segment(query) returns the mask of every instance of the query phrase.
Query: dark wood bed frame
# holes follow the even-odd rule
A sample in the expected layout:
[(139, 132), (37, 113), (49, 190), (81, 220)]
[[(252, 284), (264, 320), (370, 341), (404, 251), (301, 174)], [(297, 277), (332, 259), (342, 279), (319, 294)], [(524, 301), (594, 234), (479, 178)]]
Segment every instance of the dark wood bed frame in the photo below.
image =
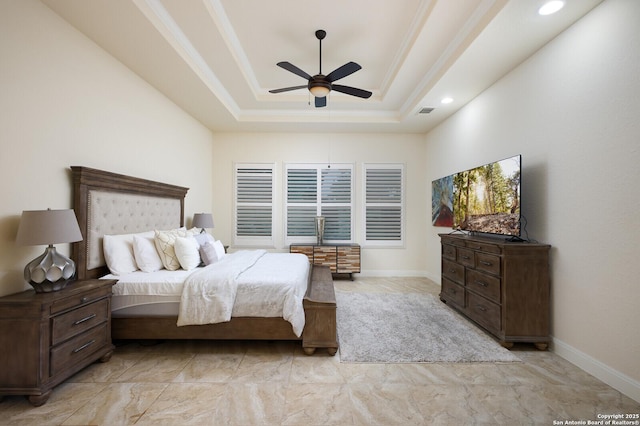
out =
[[(329, 354), (334, 355), (338, 348), (336, 325), (336, 303), (332, 277), (328, 267), (312, 266), (307, 291), (303, 301), (305, 313), (305, 325), (303, 333), (300, 338), (293, 333), (291, 324), (282, 318), (236, 317), (225, 323), (180, 327), (176, 325), (177, 317), (137, 317), (112, 319), (112, 339), (209, 339), (232, 340), (301, 340), (304, 353), (313, 354), (316, 348), (327, 348)], [(89, 200), (91, 191), (110, 192), (177, 199), (180, 203), (180, 223), (174, 224), (178, 227), (184, 225), (184, 201), (188, 188), (113, 173), (84, 167), (72, 166), (74, 202), (74, 208), (84, 239), (72, 245), (72, 257), (76, 264), (78, 279), (98, 278), (109, 273), (106, 264), (92, 269), (88, 269), (87, 240), (89, 219), (88, 214)]]

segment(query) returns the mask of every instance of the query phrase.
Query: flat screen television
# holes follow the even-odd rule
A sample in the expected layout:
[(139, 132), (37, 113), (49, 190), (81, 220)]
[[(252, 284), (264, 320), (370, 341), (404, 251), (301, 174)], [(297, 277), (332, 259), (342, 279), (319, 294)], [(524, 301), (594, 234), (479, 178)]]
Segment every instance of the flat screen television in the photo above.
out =
[(453, 201), (454, 221), (453, 228), (472, 232), (504, 235), (508, 236), (519, 237), (521, 230), (520, 196), (521, 174), (521, 156), (517, 155), (512, 157), (473, 168), (453, 175)]

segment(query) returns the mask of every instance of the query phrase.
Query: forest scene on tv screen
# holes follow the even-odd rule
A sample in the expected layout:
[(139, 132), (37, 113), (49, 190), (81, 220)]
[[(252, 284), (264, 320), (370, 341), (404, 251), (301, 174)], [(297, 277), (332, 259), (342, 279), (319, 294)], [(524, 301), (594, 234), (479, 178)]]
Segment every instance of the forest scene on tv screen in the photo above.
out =
[(453, 198), (454, 228), (475, 232), (520, 236), (520, 155), (510, 158), (478, 167), (453, 175)]

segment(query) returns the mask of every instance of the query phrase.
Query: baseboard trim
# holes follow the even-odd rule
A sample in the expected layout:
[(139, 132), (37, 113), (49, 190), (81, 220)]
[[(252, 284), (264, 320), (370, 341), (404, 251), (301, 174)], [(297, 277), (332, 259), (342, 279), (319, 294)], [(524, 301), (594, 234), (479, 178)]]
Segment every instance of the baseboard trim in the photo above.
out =
[(581, 351), (552, 336), (552, 351), (558, 355), (622, 393), (640, 403), (640, 382), (616, 370)]
[(394, 270), (393, 270), (363, 270), (355, 276), (366, 277), (424, 277), (429, 278), (425, 272), (425, 271)]

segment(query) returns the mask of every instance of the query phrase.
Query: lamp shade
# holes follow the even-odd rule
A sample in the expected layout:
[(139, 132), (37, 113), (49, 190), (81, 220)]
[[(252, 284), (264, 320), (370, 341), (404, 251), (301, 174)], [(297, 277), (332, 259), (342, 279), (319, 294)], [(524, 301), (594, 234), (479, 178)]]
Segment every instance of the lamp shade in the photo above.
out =
[(51, 210), (23, 211), (20, 222), (16, 239), (17, 244), (22, 246), (33, 245), (48, 245), (60, 243), (67, 243), (79, 241), (83, 239), (74, 211), (70, 209), (64, 210)]
[(316, 84), (310, 86), (309, 89), (310, 93), (315, 97), (325, 97), (329, 94), (330, 90), (330, 86), (321, 84), (320, 83), (316, 83)]
[(195, 213), (193, 219), (192, 226), (198, 228), (214, 228), (214, 224), (212, 214), (208, 213)]

